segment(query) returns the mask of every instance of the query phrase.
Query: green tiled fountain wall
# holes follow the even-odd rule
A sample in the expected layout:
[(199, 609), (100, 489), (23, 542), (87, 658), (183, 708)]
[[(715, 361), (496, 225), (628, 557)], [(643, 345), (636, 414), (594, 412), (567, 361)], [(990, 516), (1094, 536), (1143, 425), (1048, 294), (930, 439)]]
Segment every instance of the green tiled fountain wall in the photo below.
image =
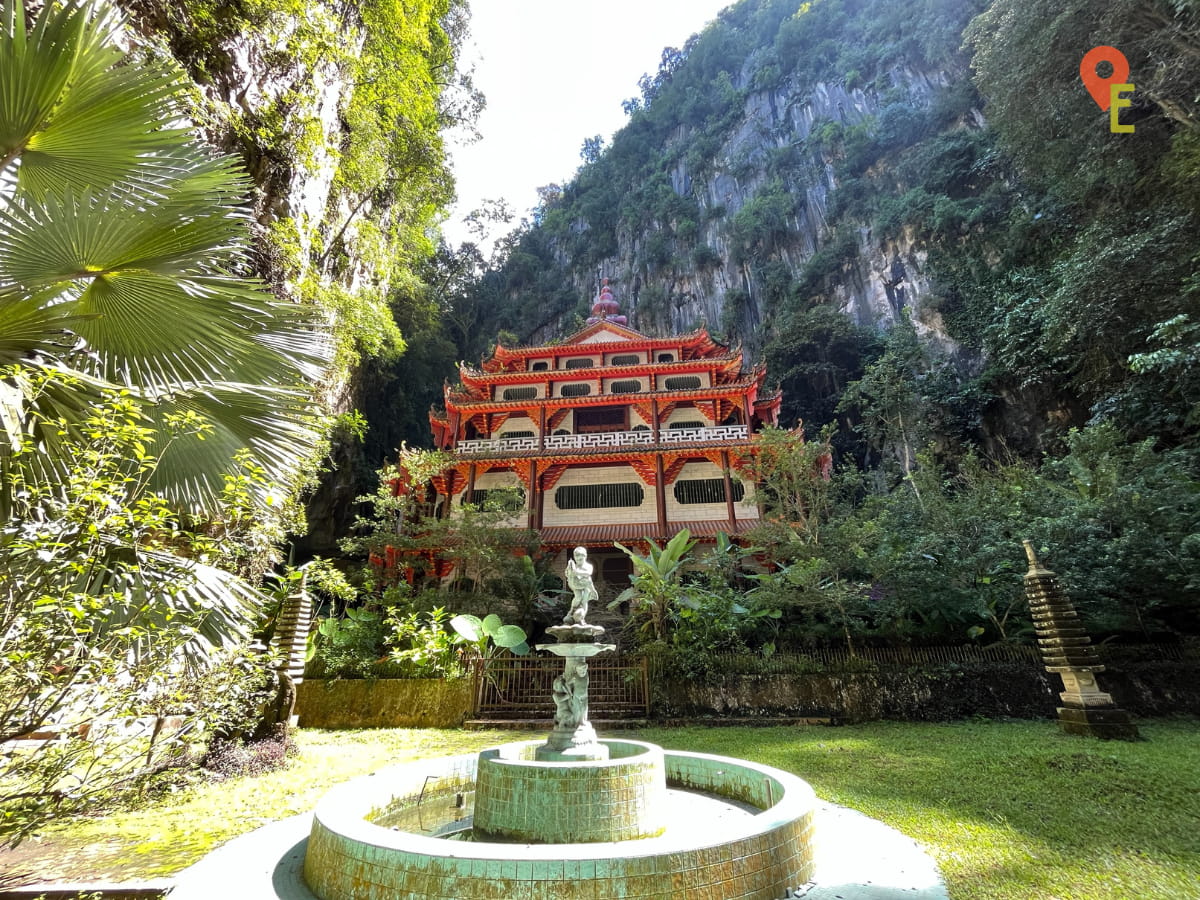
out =
[(807, 784), (788, 773), (739, 760), (697, 754), (666, 752), (665, 759), (668, 783), (705, 786), (721, 794), (730, 785), (734, 795), (775, 804), (697, 847), (695, 839), (672, 840), (670, 836), (610, 844), (532, 845), (448, 841), (380, 828), (367, 821), (373, 804), (416, 791), (431, 776), (451, 775), (461, 779), (478, 758), (471, 756), (419, 763), (335, 787), (316, 810), (304, 868), (306, 882), (321, 900), (608, 900), (612, 898), (658, 900), (776, 900), (810, 879), (813, 865), (812, 821), (815, 798)]
[(660, 747), (640, 742), (607, 740), (600, 742), (609, 749), (609, 760), (546, 765), (533, 760), (540, 741), (514, 743), (483, 751), (479, 758), (474, 810), (474, 829), (486, 838), (553, 843), (573, 843), (627, 840), (659, 835), (666, 824), (662, 814), (667, 802), (664, 754)]

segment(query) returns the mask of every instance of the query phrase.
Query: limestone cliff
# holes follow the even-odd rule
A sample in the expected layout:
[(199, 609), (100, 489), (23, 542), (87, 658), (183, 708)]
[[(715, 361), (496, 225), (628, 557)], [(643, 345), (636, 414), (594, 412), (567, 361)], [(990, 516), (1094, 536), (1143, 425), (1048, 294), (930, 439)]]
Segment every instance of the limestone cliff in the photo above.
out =
[[(915, 144), (941, 134), (979, 131), (985, 124), (969, 79), (968, 60), (956, 51), (972, 5), (965, 5), (938, 29), (938, 44), (923, 43), (911, 35), (925, 26), (899, 10), (875, 2), (847, 19), (828, 5), (745, 1), (723, 12), (717, 22), (678, 51), (667, 49), (658, 75), (642, 81), (643, 98), (630, 101), (631, 122), (560, 191), (551, 193), (498, 272), (496, 287), (523, 314), (500, 319), (524, 340), (551, 340), (572, 329), (599, 276), (610, 277), (635, 327), (653, 333), (687, 330), (703, 322), (714, 332), (741, 342), (756, 357), (789, 311), (813, 301), (837, 307), (859, 325), (885, 329), (901, 315), (910, 316), (922, 334), (949, 351), (958, 350), (935, 306), (922, 302), (931, 292), (925, 235), (902, 215), (878, 227), (878, 197), (902, 198), (913, 185), (902, 169), (903, 155)], [(782, 51), (805, 53), (811, 44), (827, 61), (795, 61)], [(553, 278), (570, 282), (569, 291), (553, 286)], [(861, 33), (878, 42), (858, 48)], [(872, 204), (857, 202), (870, 192)]]
[[(622, 286), (634, 326), (651, 332), (684, 331), (701, 323), (744, 342), (752, 354), (761, 350), (774, 311), (766, 294), (764, 263), (779, 262), (796, 278), (829, 237), (829, 204), (840, 183), (831, 161), (816, 154), (800, 158), (785, 170), (785, 184), (795, 203), (785, 219), (783, 232), (767, 253), (754, 260), (738, 254), (733, 232), (738, 215), (775, 177), (768, 159), (781, 151), (806, 148), (816, 126), (854, 126), (873, 121), (884, 103), (880, 89), (849, 88), (838, 83), (801, 84), (791, 80), (775, 89), (747, 92), (741, 117), (708, 166), (695, 173), (684, 156), (669, 170), (672, 190), (697, 202), (704, 219), (693, 241), (674, 235), (676, 250), (672, 263), (655, 269), (644, 262), (646, 243), (664, 228), (617, 230), (618, 253), (598, 261), (595, 268)], [(949, 343), (936, 312), (920, 310), (920, 300), (930, 289), (924, 270), (926, 252), (910, 232), (893, 239), (875, 234), (869, 222), (854, 222), (855, 250), (840, 266), (825, 297), (860, 325), (886, 327), (909, 305), (922, 331)], [(939, 89), (965, 73), (926, 72), (899, 69), (889, 72), (891, 103), (899, 91), (913, 109), (928, 110)], [(683, 148), (696, 138), (696, 128), (681, 127), (671, 143)], [(594, 280), (592, 271), (573, 273), (576, 290), (586, 293)], [(561, 320), (542, 327), (536, 337), (551, 338), (568, 324)], [(701, 265), (696, 265), (698, 247), (708, 248)]]
[[(319, 383), (315, 406), (330, 424), (330, 446), (315, 448), (309, 486), (317, 489), (308, 502), (309, 546), (330, 551), (352, 516), (356, 468), (362, 468), (357, 442), (339, 420), (353, 423), (362, 366), (394, 356), (404, 346), (389, 306), (396, 281), (412, 283), (411, 268), (431, 252), (425, 231), (452, 191), (439, 133), (450, 122), (442, 104), (443, 82), (455, 82), (454, 56), (465, 29), (465, 5), (457, 1), (418, 3), (397, 18), (390, 4), (373, 0), (311, 0), (214, 3), (210, 0), (120, 0), (130, 19), (132, 38), (149, 57), (171, 57), (196, 83), (193, 118), (216, 146), (241, 156), (254, 184), (255, 269), (280, 296), (323, 309), (330, 324), (336, 362)], [(316, 472), (328, 459), (331, 463), (318, 482)], [(397, 124), (397, 105), (405, 109), (403, 124)]]

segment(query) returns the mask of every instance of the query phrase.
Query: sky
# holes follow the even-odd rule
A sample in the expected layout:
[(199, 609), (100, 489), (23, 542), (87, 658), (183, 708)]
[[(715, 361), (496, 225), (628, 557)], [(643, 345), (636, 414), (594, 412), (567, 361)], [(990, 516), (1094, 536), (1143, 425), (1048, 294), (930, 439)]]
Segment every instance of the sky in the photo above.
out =
[[(733, 0), (472, 0), (472, 33), (463, 60), (475, 66), (475, 85), (486, 94), (487, 106), (477, 123), (482, 139), (465, 147), (452, 136), (450, 146), (459, 199), (442, 229), (452, 245), (469, 238), (460, 220), (487, 199), (505, 199), (519, 218), (537, 203), (537, 186), (568, 181), (582, 162), (579, 153), (585, 138), (601, 133), (607, 141), (627, 120), (620, 102), (638, 95), (637, 80), (643, 73), (656, 73), (664, 46), (679, 47)], [(513, 226), (506, 226), (490, 237), (497, 237)]]

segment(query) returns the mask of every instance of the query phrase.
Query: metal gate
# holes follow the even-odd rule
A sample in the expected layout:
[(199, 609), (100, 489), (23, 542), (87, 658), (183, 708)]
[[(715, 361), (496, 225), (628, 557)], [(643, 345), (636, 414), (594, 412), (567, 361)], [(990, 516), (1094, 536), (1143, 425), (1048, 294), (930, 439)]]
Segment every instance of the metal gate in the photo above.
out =
[[(551, 692), (554, 679), (563, 672), (563, 659), (552, 657), (512, 657), (475, 660), (473, 668), (474, 690), (474, 715), (478, 718), (552, 718), (555, 710)], [(650, 708), (647, 660), (643, 657), (611, 657), (601, 660), (588, 660), (589, 684), (589, 716), (593, 718), (648, 716)]]

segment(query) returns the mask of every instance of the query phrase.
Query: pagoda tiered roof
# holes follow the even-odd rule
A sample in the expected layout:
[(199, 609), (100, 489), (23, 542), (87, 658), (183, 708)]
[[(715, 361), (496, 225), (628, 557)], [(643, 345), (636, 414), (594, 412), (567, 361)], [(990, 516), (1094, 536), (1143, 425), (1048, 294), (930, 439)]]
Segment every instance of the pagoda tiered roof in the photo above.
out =
[[(735, 375), (740, 374), (743, 362), (743, 354), (740, 349), (717, 355), (677, 360), (670, 362), (652, 362), (622, 365), (618, 367), (608, 365), (583, 368), (528, 371), (523, 369), (492, 372), (486, 368), (478, 369), (463, 365), (460, 369), (460, 378), (465, 387), (540, 381), (570, 379), (574, 380), (604, 377), (611, 377), (616, 373), (627, 376), (713, 369), (720, 374)], [(570, 355), (578, 355), (578, 350), (574, 350)]]
[(704, 327), (668, 337), (652, 337), (629, 326), (606, 280), (599, 289), (588, 324), (561, 342), (519, 347), (499, 346), (477, 366), (459, 365), (459, 382), (444, 386), (444, 407), (429, 410), (435, 446), (452, 452), (450, 464), (429, 482), (436, 514), (445, 517), (494, 489), (519, 486), (526, 499), (518, 525), (539, 531), (542, 547), (562, 549), (583, 545), (610, 552), (614, 541), (668, 540), (683, 526), (703, 540), (721, 533), (743, 535), (759, 521), (760, 511), (753, 496), (759, 428), (777, 423), (782, 394), (763, 388), (767, 370), (762, 364), (746, 368), (742, 350), (714, 339)]
[[(574, 355), (578, 355), (582, 349), (602, 348), (606, 343), (619, 344), (622, 351), (651, 350), (679, 348), (685, 359), (708, 358), (723, 351), (729, 352), (728, 346), (714, 340), (704, 326), (685, 334), (661, 338), (652, 337), (629, 327), (604, 320), (587, 326), (559, 343), (511, 348), (498, 344), (490, 358), (481, 363), (481, 372), (487, 374), (497, 374), (507, 372), (525, 372), (528, 359)], [(597, 336), (606, 333), (612, 335), (611, 341), (593, 340)]]
[(680, 401), (711, 400), (715, 394), (732, 395), (749, 391), (757, 393), (760, 379), (754, 372), (739, 381), (692, 389), (666, 389), (655, 391), (643, 391), (636, 394), (596, 394), (577, 397), (554, 397), (517, 400), (495, 400), (446, 387), (445, 398), (448, 407), (462, 411), (482, 411), (495, 412), (518, 411), (543, 407), (550, 411), (561, 407), (572, 408), (588, 406), (627, 405), (634, 399), (662, 399)]
[[(615, 542), (638, 545), (648, 539), (663, 542), (671, 539), (677, 534), (680, 526), (676, 524), (663, 528), (657, 522), (608, 524), (594, 523), (570, 526), (555, 526), (545, 527), (540, 531), (541, 544), (544, 549), (572, 548), (579, 545), (598, 546), (611, 545)], [(719, 533), (738, 535), (747, 533), (760, 524), (757, 520), (730, 522), (725, 519), (691, 520), (685, 523), (692, 538), (713, 538)]]

